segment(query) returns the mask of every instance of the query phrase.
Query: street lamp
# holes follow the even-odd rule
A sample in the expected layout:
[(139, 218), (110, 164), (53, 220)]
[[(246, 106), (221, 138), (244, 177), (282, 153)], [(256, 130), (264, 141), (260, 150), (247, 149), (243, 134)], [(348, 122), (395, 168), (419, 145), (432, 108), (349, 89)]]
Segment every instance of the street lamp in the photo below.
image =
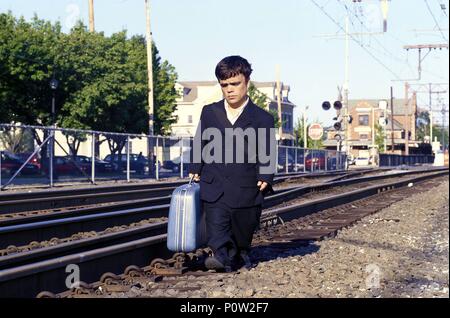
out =
[(51, 81), (50, 82), (50, 87), (52, 91), (52, 106), (51, 110), (52, 120), (52, 125), (55, 125), (55, 94), (59, 84), (59, 81), (53, 77)]
[[(49, 169), (50, 185), (50, 187), (53, 187), (53, 169), (54, 147), (54, 134), (55, 134), (54, 130), (51, 130), (51, 136), (49, 145), (50, 147)], [(52, 106), (51, 110), (52, 122), (52, 126), (56, 126), (55, 115), (55, 95), (57, 87), (58, 87), (59, 81), (54, 78), (54, 75), (50, 82), (50, 87), (52, 91)]]

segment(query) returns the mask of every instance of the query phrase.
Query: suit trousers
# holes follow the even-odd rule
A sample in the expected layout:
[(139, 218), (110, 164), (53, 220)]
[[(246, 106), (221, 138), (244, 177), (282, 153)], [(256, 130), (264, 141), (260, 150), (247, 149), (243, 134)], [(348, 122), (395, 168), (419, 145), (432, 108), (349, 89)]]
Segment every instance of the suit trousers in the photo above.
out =
[(262, 209), (261, 205), (243, 208), (231, 208), (223, 202), (223, 194), (214, 202), (202, 202), (206, 217), (206, 226), (208, 241), (208, 245), (215, 252), (220, 248), (226, 246), (229, 248), (236, 248), (239, 250), (249, 250), (250, 248), (254, 232), (258, 229)]

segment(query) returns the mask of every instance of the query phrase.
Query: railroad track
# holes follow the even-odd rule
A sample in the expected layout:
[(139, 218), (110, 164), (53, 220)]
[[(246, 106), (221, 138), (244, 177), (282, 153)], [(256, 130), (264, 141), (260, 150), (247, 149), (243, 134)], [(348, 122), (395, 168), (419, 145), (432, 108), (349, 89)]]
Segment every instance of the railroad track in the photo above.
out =
[[(98, 235), (94, 233), (113, 227), (117, 227), (145, 220), (154, 223), (163, 217), (167, 217), (170, 203), (170, 194), (163, 197), (139, 200), (112, 205), (98, 206), (48, 214), (25, 217), (0, 221), (0, 255), (7, 255), (22, 251), (34, 250), (41, 247), (46, 247), (71, 241), (71, 236), (84, 238)], [(324, 191), (338, 186), (342, 187), (350, 185), (370, 182), (375, 180), (405, 176), (417, 172), (411, 171), (405, 171), (394, 174), (370, 176), (343, 180), (339, 177), (335, 182), (333, 179), (313, 184), (280, 189), (277, 194), (266, 197), (263, 205), (266, 209), (286, 202), (312, 192)], [(0, 269), (4, 267), (0, 259)]]
[[(213, 285), (219, 281), (224, 281), (235, 273), (217, 273), (206, 272), (201, 264), (210, 251), (200, 249), (194, 253), (184, 254), (178, 253), (167, 259), (154, 259), (148, 266), (142, 267), (131, 265), (120, 275), (109, 272), (103, 274), (97, 282), (89, 284), (83, 282), (69, 290), (56, 295), (49, 292), (41, 292), (38, 297), (79, 298), (127, 297), (128, 294), (132, 297), (187, 297), (190, 292), (200, 290), (205, 286)], [(338, 206), (332, 207), (304, 217), (281, 223), (275, 226), (267, 227), (257, 233), (254, 240), (254, 262), (261, 262), (269, 260), (291, 248), (309, 244), (313, 241), (334, 236), (338, 230), (351, 225), (366, 216), (374, 213), (408, 196), (427, 190), (437, 185), (444, 180), (448, 180), (448, 176), (425, 180), (411, 187), (396, 188), (395, 190), (381, 192), (375, 195)], [(270, 248), (270, 253), (263, 252)]]
[[(97, 281), (101, 273), (108, 272), (120, 272), (130, 264), (135, 264), (142, 266), (149, 264), (151, 259), (171, 256), (165, 247), (165, 234), (158, 234), (147, 232), (144, 237), (128, 241), (124, 237), (123, 230), (116, 233), (110, 233), (111, 236), (116, 235), (116, 239), (122, 235), (122, 242), (116, 241), (114, 245), (109, 245), (101, 247), (90, 245), (98, 248), (59, 257), (28, 263), (33, 257), (27, 260), (25, 254), (21, 254), (23, 266), (13, 260), (13, 255), (8, 255), (10, 264), (17, 264), (12, 267), (0, 271), (0, 295), (24, 297), (34, 297), (40, 290), (51, 290), (57, 293), (65, 288), (66, 266), (72, 264), (78, 264), (82, 274), (81, 279), (85, 281)], [(392, 182), (381, 185), (374, 185), (346, 193), (324, 198), (312, 200), (298, 205), (264, 212), (262, 220), (264, 224), (269, 225), (277, 224), (280, 220), (284, 222), (297, 217), (299, 213), (303, 215), (323, 210), (329, 205), (344, 204), (383, 191), (404, 185), (410, 182), (414, 182), (444, 174), (448, 174), (448, 170), (442, 170), (425, 173), (419, 176), (404, 175), (401, 181)], [(150, 231), (151, 226), (155, 232), (159, 224), (151, 224), (139, 228), (141, 232)], [(41, 257), (45, 257), (45, 253), (52, 254), (47, 250), (43, 249), (39, 252)], [(302, 193), (300, 189), (292, 189), (291, 191)], [(129, 229), (133, 234), (137, 234), (136, 229)], [(159, 266), (157, 262), (153, 262), (152, 267)], [(193, 254), (188, 257), (199, 258)], [(326, 187), (329, 185), (322, 185), (319, 187)]]
[[(50, 210), (86, 207), (90, 205), (131, 200), (146, 199), (169, 194), (177, 187), (187, 182), (187, 179), (176, 181), (163, 181), (155, 183), (125, 184), (110, 186), (99, 186), (83, 188), (50, 190), (30, 192), (20, 192), (4, 193), (0, 194), (0, 221), (10, 217), (4, 215), (18, 214), (21, 212), (28, 212), (33, 211), (37, 214), (41, 213), (46, 210)], [(362, 169), (358, 171), (338, 171), (311, 173), (299, 173), (277, 174), (274, 180), (274, 185), (288, 181), (324, 178), (334, 179), (331, 177), (342, 178), (388, 170), (384, 169)]]
[[(72, 195), (67, 195), (65, 189), (63, 194), (58, 191), (56, 195), (49, 194), (47, 197), (40, 197), (42, 194), (35, 198), (36, 194), (31, 198), (26, 198), (23, 194), (19, 194), (19, 199), (16, 194), (0, 203), (0, 208), (5, 208), (0, 210), (0, 227), (43, 221), (53, 220), (65, 217), (74, 217), (88, 214), (117, 211), (121, 209), (130, 209), (155, 205), (168, 204), (170, 201), (170, 195), (176, 187), (186, 182), (174, 184), (172, 183), (163, 183), (161, 187), (153, 188), (153, 185), (147, 189), (140, 186), (135, 189), (135, 185), (122, 191), (114, 188), (112, 193), (107, 190), (100, 190), (100, 192), (90, 193), (85, 189), (80, 190), (81, 193), (76, 193)], [(345, 179), (368, 173), (381, 173), (378, 169), (374, 169), (357, 172), (335, 172), (331, 174), (321, 174), (320, 176), (306, 175), (292, 175), (288, 177), (277, 177), (274, 182), (277, 185), (289, 184), (303, 182), (301, 183), (316, 184), (318, 178), (323, 182), (335, 181)], [(44, 205), (58, 206), (60, 207), (37, 210), (35, 206), (32, 210), (10, 213), (5, 212), (12, 209), (22, 210), (27, 206), (34, 204), (41, 200), (47, 201)], [(83, 201), (85, 205), (72, 205), (76, 200)], [(286, 191), (285, 187), (279, 187), (275, 190), (279, 193)], [(10, 208), (16, 204), (21, 206)], [(68, 198), (68, 202), (63, 201)], [(121, 197), (127, 198), (126, 200)]]

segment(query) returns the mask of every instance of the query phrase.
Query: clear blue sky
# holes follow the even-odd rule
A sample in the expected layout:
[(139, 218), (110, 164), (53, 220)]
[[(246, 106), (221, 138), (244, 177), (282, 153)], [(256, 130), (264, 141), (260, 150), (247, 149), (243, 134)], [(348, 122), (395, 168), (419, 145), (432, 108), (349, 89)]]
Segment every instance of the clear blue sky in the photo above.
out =
[[(349, 0), (218, 0), (151, 0), (152, 33), (161, 56), (175, 66), (180, 80), (215, 80), (214, 67), (219, 60), (227, 55), (238, 54), (247, 58), (252, 64), (254, 71), (252, 79), (256, 81), (275, 81), (275, 64), (280, 64), (282, 81), (291, 86), (290, 99), (298, 106), (294, 114), (298, 117), (306, 104), (310, 106), (309, 117), (330, 125), (333, 111), (325, 112), (320, 108), (323, 100), (334, 101), (337, 97), (337, 86), (343, 84), (344, 76), (345, 47), (343, 37), (331, 39), (321, 36), (344, 33), (324, 12), (328, 14), (344, 28), (346, 14), (350, 17), (350, 33), (379, 33), (383, 27), (380, 0), (363, 0), (358, 5)], [(395, 97), (404, 98), (403, 83), (391, 80), (417, 78), (417, 51), (405, 51), (403, 45), (417, 44), (448, 43), (448, 0), (391, 0), (389, 4), (387, 33), (375, 35), (354, 35), (359, 44), (354, 41), (350, 41), (349, 87), (350, 98), (389, 98), (389, 87), (393, 84)], [(23, 16), (29, 20), (35, 13), (41, 18), (53, 21), (60, 21), (66, 33), (78, 18), (88, 24), (88, 0), (0, 0), (0, 12), (12, 11), (15, 16)], [(96, 30), (108, 35), (127, 28), (129, 34), (145, 34), (145, 11), (144, 0), (94, 0)], [(449, 82), (448, 49), (432, 51), (424, 60), (421, 83)], [(425, 105), (428, 101), (428, 95), (419, 95), (419, 104)], [(441, 97), (443, 103), (448, 104), (448, 94)], [(436, 21), (442, 30), (442, 34), (437, 30)], [(439, 103), (435, 95), (433, 103)]]

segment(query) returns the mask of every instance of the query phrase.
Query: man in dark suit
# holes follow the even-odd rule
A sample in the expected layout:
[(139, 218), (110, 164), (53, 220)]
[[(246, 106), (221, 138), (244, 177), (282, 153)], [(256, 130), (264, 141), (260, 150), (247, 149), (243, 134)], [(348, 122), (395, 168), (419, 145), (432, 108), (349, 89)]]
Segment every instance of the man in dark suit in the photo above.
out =
[(249, 98), (247, 94), (252, 69), (247, 60), (239, 56), (228, 56), (218, 63), (215, 72), (225, 99), (203, 107), (198, 128), (196, 133), (189, 171), (194, 180), (200, 182), (200, 195), (206, 217), (208, 244), (214, 254), (205, 261), (206, 268), (230, 271), (233, 264), (243, 264), (248, 267), (251, 263), (248, 255), (253, 235), (259, 224), (263, 199), (265, 194), (271, 191), (275, 167), (275, 140), (274, 119), (272, 115), (254, 104)]

